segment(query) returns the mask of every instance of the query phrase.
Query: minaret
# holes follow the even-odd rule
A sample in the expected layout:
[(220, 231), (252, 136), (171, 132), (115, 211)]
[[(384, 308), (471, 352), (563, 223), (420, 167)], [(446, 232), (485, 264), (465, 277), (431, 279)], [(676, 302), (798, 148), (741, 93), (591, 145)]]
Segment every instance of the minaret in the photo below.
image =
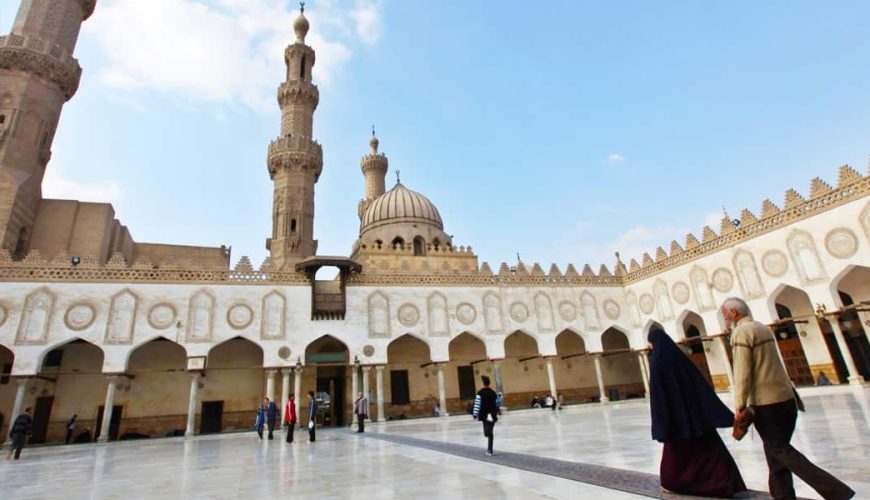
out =
[(368, 206), (377, 198), (385, 193), (385, 176), (388, 169), (388, 160), (384, 154), (378, 152), (379, 140), (377, 139), (373, 126), (372, 133), (372, 137), (369, 142), (371, 149), (370, 154), (363, 156), (360, 161), (360, 166), (365, 179), (365, 194), (363, 199), (359, 202), (358, 209), (359, 218), (362, 219)]
[(316, 253), (317, 241), (313, 239), (314, 209), (314, 187), (322, 170), (322, 147), (312, 139), (313, 114), (319, 102), (319, 90), (311, 82), (312, 68), (315, 62), (315, 51), (304, 43), (310, 26), (304, 15), (304, 2), (302, 2), (299, 15), (293, 24), (297, 40), (285, 49), (285, 60), (287, 67), (286, 81), (278, 87), (278, 100), (281, 110), (281, 136), (270, 144), (268, 154), (268, 171), (274, 184), (272, 237), (267, 240), (266, 247), (270, 252), (273, 265), (280, 270), (292, 270), (295, 263)]
[(63, 106), (77, 91), (82, 71), (76, 59), (72, 58), (82, 22), (94, 12), (96, 0), (22, 0), (10, 34), (0, 38), (0, 235), (2, 247), (20, 258), (26, 253), (41, 198), (41, 184), (51, 153), (51, 147)]

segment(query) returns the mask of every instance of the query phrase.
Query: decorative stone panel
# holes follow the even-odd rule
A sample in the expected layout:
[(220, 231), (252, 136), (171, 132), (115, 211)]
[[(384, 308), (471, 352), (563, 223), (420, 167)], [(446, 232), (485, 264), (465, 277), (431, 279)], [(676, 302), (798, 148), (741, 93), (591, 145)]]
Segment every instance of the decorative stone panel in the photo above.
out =
[(208, 342), (212, 340), (213, 333), (215, 306), (215, 299), (213, 295), (206, 290), (201, 290), (192, 296), (189, 303), (188, 320), (186, 335), (186, 342)]
[(713, 310), (716, 306), (712, 291), (712, 285), (708, 277), (707, 271), (699, 266), (695, 266), (690, 273), (690, 281), (695, 293), (696, 300), (698, 307), (703, 311)]
[(639, 302), (640, 310), (645, 314), (649, 315), (654, 311), (655, 305), (655, 300), (651, 294), (646, 293), (641, 295)]
[(284, 295), (277, 291), (273, 290), (263, 298), (261, 306), (261, 339), (285, 339), (286, 299)]
[(825, 280), (826, 274), (819, 258), (815, 243), (811, 235), (804, 231), (794, 230), (788, 239), (788, 248), (797, 271), (802, 283), (805, 284), (817, 283)]
[(501, 309), (501, 301), (494, 293), (487, 293), (484, 298), (484, 313), (485, 325), (487, 333), (503, 333), (503, 323)]
[(734, 280), (732, 272), (725, 268), (720, 268), (713, 272), (713, 285), (719, 292), (726, 293), (730, 291), (733, 287), (733, 282)]
[(30, 344), (37, 345), (46, 343), (48, 339), (48, 331), (51, 319), (55, 296), (48, 288), (42, 287), (30, 293), (26, 298), (23, 312), (20, 320), (15, 343), (19, 345), (26, 345)]
[(253, 308), (245, 303), (235, 303), (228, 308), (226, 316), (227, 322), (231, 328), (238, 330), (246, 328), (252, 323), (254, 316)]
[(523, 323), (527, 321), (529, 317), (529, 312), (528, 307), (524, 304), (520, 302), (514, 302), (510, 307), (510, 315), (513, 321), (519, 323)]
[(368, 328), (370, 337), (379, 337), (390, 338), (389, 301), (387, 297), (379, 292), (373, 292), (368, 299)]
[(129, 289), (125, 289), (112, 297), (109, 314), (109, 318), (106, 326), (105, 343), (110, 344), (130, 344), (133, 340), (136, 317), (138, 297)]
[(404, 326), (409, 327), (415, 326), (419, 322), (420, 316), (419, 310), (414, 304), (407, 303), (400, 306), (397, 313), (399, 322)]
[(597, 302), (594, 296), (588, 292), (584, 292), (581, 296), (581, 305), (584, 321), (585, 329), (591, 331), (600, 328), (600, 320), (597, 307)]
[(653, 288), (655, 296), (656, 303), (660, 312), (661, 316), (664, 320), (668, 320), (673, 319), (673, 309), (667, 285), (661, 280), (657, 280)]
[(539, 330), (543, 332), (552, 332), (554, 329), (554, 318), (552, 306), (549, 296), (539, 292), (535, 297), (535, 307), (538, 325)]
[(568, 301), (564, 301), (559, 304), (559, 314), (562, 319), (567, 322), (571, 322), (575, 320), (577, 316), (577, 307), (572, 303)]
[(447, 300), (445, 296), (440, 293), (436, 292), (429, 296), (427, 301), (429, 334), (432, 336), (449, 336), (449, 328), (447, 306)]
[(690, 291), (689, 287), (686, 283), (682, 282), (676, 282), (672, 287), (672, 295), (674, 299), (678, 304), (682, 305), (687, 303), (690, 297)]
[(741, 287), (745, 296), (751, 299), (757, 298), (763, 296), (765, 292), (764, 288), (753, 254), (745, 250), (740, 250), (734, 255), (733, 262)]
[(611, 299), (606, 299), (603, 304), (603, 309), (606, 317), (611, 320), (615, 320), (619, 318), (621, 311), (620, 307), (615, 301)]
[(858, 240), (854, 232), (847, 228), (842, 227), (831, 230), (826, 236), (825, 245), (828, 253), (837, 258), (844, 259), (854, 256), (858, 248)]
[(148, 313), (147, 320), (150, 326), (155, 329), (160, 330), (166, 329), (173, 325), (176, 321), (177, 313), (175, 306), (169, 303), (160, 303), (153, 306)]
[(768, 250), (762, 257), (762, 267), (766, 274), (772, 277), (777, 278), (782, 277), (788, 270), (789, 265), (788, 260), (785, 254), (778, 250)]
[(459, 322), (465, 325), (473, 324), (477, 317), (477, 313), (476, 309), (472, 304), (468, 303), (462, 303), (457, 306), (456, 315)]
[(92, 304), (82, 302), (70, 306), (67, 310), (64, 318), (64, 322), (67, 328), (74, 331), (79, 331), (84, 330), (92, 325), (96, 317), (96, 310)]

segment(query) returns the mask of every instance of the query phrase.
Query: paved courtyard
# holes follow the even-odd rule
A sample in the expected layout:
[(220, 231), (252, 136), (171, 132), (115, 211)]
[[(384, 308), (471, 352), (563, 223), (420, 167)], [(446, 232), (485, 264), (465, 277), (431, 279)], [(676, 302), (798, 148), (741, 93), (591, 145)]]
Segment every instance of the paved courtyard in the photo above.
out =
[[(0, 462), (0, 497), (5, 498), (255, 498), (259, 496), (386, 499), (391, 498), (468, 498), (485, 496), (495, 498), (641, 498), (646, 497), (496, 463), (500, 453), (515, 464), (542, 462), (545, 469), (558, 461), (578, 463), (577, 469), (607, 465), (605, 480), (617, 484), (655, 475), (662, 447), (649, 439), (648, 407), (643, 399), (629, 402), (571, 407), (561, 411), (531, 410), (508, 412), (496, 428), (496, 457), (490, 460), (480, 451), (455, 445), (483, 446), (480, 425), (466, 415), (369, 425), (365, 437), (343, 430), (321, 430), (316, 443), (310, 444), (304, 431), (295, 445), (285, 445), (282, 440), (259, 442), (254, 433), (205, 436), (189, 440), (178, 438), (96, 445), (77, 445), (25, 449), (22, 461)], [(802, 390), (808, 411), (800, 417), (794, 444), (814, 461), (844, 480), (858, 492), (857, 498), (870, 498), (870, 389), (835, 387)], [(750, 434), (741, 443), (725, 438), (750, 488), (766, 490), (766, 468), (758, 436)], [(805, 498), (819, 498), (813, 491), (798, 480), (798, 493)], [(438, 450), (450, 444), (454, 451)]]

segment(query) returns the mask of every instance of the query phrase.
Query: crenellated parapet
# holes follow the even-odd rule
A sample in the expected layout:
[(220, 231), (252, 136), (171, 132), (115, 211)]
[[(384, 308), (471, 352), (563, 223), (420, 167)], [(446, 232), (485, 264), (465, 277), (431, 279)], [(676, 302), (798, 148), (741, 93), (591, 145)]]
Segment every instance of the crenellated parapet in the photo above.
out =
[(36, 75), (57, 85), (60, 89), (66, 100), (71, 99), (78, 89), (82, 71), (78, 61), (61, 46), (56, 44), (51, 44), (38, 36), (14, 34), (0, 37), (0, 69), (19, 71)]

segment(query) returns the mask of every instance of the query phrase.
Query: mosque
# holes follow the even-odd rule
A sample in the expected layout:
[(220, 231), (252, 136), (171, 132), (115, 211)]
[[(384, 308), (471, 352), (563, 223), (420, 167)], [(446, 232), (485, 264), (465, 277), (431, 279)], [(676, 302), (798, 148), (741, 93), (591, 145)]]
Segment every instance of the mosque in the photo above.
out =
[[(729, 390), (731, 349), (716, 307), (728, 296), (744, 297), (760, 321), (773, 325), (787, 370), (796, 385), (811, 385), (821, 372), (836, 384), (862, 384), (870, 374), (870, 177), (843, 165), (835, 187), (816, 177), (802, 194), (790, 188), (780, 204), (764, 199), (758, 212), (747, 209), (681, 241), (663, 242), (653, 255), (600, 267), (526, 264), (492, 266), (479, 262), (471, 247), (453, 241), (433, 201), (398, 182), (387, 191), (388, 160), (374, 135), (360, 163), (365, 193), (358, 207), (360, 234), (347, 256), (318, 256), (315, 235), (315, 187), (323, 166), (322, 148), (311, 135), (320, 92), (311, 79), (316, 53), (305, 43), (310, 24), (301, 11), (294, 24), (296, 39), (285, 48), (286, 78), (276, 92), (281, 111), (280, 135), (268, 145), (267, 172), (274, 185), (271, 235), (265, 240), (270, 256), (258, 268), (245, 256), (233, 264), (228, 249), (137, 242), (109, 204), (42, 198), (41, 185), (63, 105), (75, 95), (82, 71), (73, 54), (81, 25), (94, 11), (96, 0), (23, 0), (10, 35), (0, 37), (0, 430), (27, 405), (35, 410), (34, 442), (62, 442), (65, 422), (72, 414), (101, 441), (137, 436), (192, 435), (251, 428), (255, 408), (264, 395), (279, 401), (314, 390), (331, 404), (319, 418), (324, 425), (350, 425), (352, 393), (371, 393), (371, 417), (379, 421), (432, 415), (437, 404), (448, 413), (463, 412), (477, 390), (481, 373), (492, 376), (508, 407), (526, 407), (534, 395), (557, 394), (567, 403), (604, 403), (647, 395), (648, 369), (645, 335), (656, 324), (671, 333), (718, 391)], [(316, 279), (320, 268), (334, 268), (335, 280)]]

